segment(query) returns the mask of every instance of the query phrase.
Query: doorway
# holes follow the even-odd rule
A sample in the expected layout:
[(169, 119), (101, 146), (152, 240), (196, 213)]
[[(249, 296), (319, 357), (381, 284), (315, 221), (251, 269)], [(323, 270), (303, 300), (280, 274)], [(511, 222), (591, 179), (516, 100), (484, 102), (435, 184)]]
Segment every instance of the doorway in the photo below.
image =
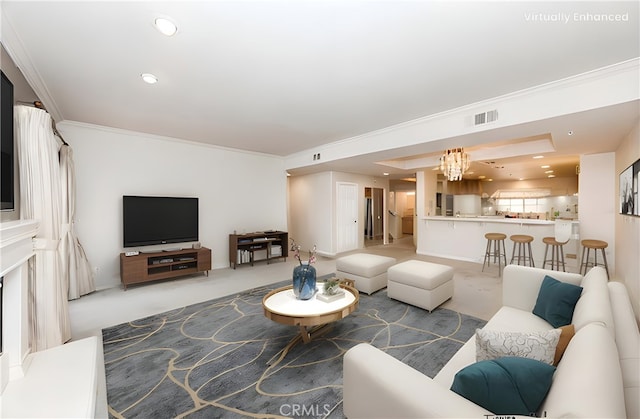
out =
[(365, 211), (364, 217), (365, 223), (364, 227), (365, 245), (369, 245), (383, 242), (384, 226), (384, 190), (381, 188), (377, 188), (365, 187), (365, 201), (364, 205)]
[(397, 180), (390, 180), (390, 191), (388, 197), (387, 206), (389, 213), (386, 221), (388, 224), (387, 229), (389, 233), (390, 240), (395, 240), (406, 239), (415, 243), (417, 239), (416, 224), (416, 183), (415, 178)]

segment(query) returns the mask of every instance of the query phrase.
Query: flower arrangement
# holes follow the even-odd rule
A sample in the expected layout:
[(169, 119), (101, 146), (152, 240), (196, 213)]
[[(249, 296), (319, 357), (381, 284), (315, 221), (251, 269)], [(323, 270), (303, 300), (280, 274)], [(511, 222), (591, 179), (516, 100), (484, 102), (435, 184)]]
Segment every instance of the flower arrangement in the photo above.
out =
[[(297, 244), (293, 238), (290, 239), (291, 243), (291, 247), (290, 250), (294, 252), (294, 257), (299, 261), (300, 265), (304, 265), (300, 255), (301, 246)], [(316, 251), (317, 247), (315, 244), (312, 249), (308, 252), (309, 256), (308, 263), (309, 265), (316, 262)]]
[(316, 246), (314, 245), (313, 249), (309, 251), (309, 261), (303, 262), (300, 255), (301, 246), (297, 245), (294, 239), (291, 239), (291, 251), (300, 264), (294, 268), (293, 275), (293, 290), (296, 297), (303, 300), (310, 299), (316, 293), (316, 270), (312, 265), (316, 260), (315, 254), (316, 250)]

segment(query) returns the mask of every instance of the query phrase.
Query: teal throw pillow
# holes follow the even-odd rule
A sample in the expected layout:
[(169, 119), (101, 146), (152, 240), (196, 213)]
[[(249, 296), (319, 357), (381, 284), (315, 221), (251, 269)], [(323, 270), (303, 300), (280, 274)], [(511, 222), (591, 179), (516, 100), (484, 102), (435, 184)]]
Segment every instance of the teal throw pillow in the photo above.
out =
[(497, 415), (535, 415), (547, 394), (551, 385), (555, 367), (537, 360), (519, 357), (504, 357), (491, 360), (477, 362), (462, 369), (456, 374), (451, 388), (454, 392)]
[(559, 281), (547, 275), (543, 280), (536, 302), (533, 313), (545, 320), (555, 328), (571, 324), (574, 309), (577, 302), (581, 295), (582, 287), (575, 285)]

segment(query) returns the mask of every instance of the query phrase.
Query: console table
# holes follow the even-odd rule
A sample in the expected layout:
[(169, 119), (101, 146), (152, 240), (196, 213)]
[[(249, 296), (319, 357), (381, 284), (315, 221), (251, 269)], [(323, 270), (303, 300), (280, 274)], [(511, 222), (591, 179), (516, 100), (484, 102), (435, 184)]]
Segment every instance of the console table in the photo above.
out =
[[(256, 260), (255, 255), (256, 252), (266, 253), (266, 258), (261, 260), (266, 260), (268, 264), (273, 259), (283, 258), (285, 262), (288, 255), (288, 233), (283, 231), (265, 231), (261, 232), (256, 232), (245, 234), (229, 234), (229, 259), (230, 265), (234, 270), (238, 264), (249, 264), (253, 265)], [(279, 246), (280, 251), (274, 252), (275, 246)]]

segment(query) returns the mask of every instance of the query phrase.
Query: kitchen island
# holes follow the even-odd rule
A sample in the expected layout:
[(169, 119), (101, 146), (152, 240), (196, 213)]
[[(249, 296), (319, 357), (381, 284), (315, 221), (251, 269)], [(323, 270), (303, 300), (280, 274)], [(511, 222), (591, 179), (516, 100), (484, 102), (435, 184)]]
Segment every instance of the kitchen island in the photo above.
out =
[[(454, 217), (450, 216), (428, 216), (418, 219), (418, 236), (416, 253), (424, 255), (474, 262), (483, 263), (487, 242), (485, 233), (502, 233), (506, 235), (505, 245), (508, 264), (511, 258), (513, 246), (509, 236), (516, 234), (524, 234), (532, 236), (535, 240), (531, 243), (534, 262), (536, 267), (542, 267), (545, 249), (545, 244), (541, 241), (545, 237), (554, 237), (555, 222), (547, 220), (519, 218), (508, 218), (493, 216)], [(571, 239), (564, 247), (565, 260), (567, 271), (577, 272), (578, 267), (579, 247), (578, 223), (576, 219), (573, 223)], [(552, 251), (549, 250), (548, 259)]]

